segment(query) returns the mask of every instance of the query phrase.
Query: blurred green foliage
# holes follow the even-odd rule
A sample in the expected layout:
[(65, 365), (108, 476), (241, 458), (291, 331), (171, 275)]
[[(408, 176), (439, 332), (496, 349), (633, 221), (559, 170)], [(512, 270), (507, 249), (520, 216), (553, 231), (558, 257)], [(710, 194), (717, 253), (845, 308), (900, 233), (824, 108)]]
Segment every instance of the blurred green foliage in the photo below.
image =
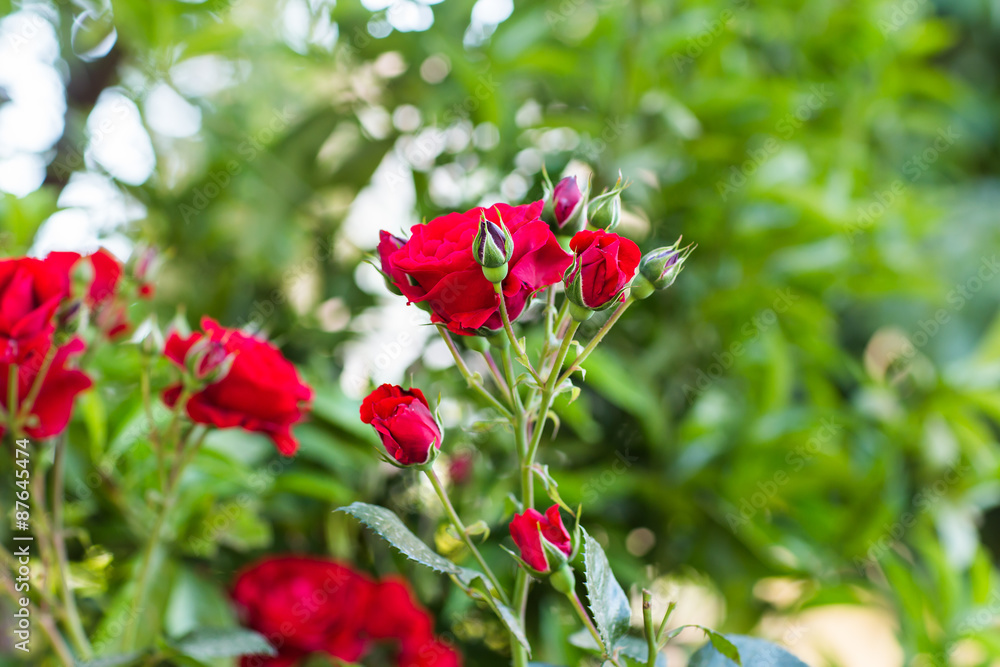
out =
[[(726, 600), (719, 628), (748, 633), (793, 626), (803, 613), (833, 604), (884, 610), (909, 664), (950, 664), (960, 641), (985, 665), (996, 658), (1000, 393), (1000, 327), (997, 259), (998, 16), (993, 5), (967, 0), (738, 1), (560, 0), (520, 4), (497, 26), (469, 23), (493, 3), (453, 0), (429, 6), (434, 25), (407, 33), (393, 28), (409, 0), (373, 12), (354, 2), (211, 0), (202, 3), (116, 0), (110, 6), (118, 38), (108, 55), (87, 61), (74, 56), (71, 27), (82, 8), (71, 2), (51, 4), (68, 73), (66, 123), (41, 190), (0, 201), (6, 253), (26, 252), (67, 182), (64, 166), (88, 147), (86, 121), (103, 89), (117, 85), (144, 110), (150, 91), (187, 59), (232, 73), (227, 86), (186, 100), (202, 112), (198, 133), (177, 139), (151, 132), (158, 167), (142, 185), (118, 185), (147, 209), (126, 233), (167, 253), (156, 305), (164, 323), (181, 303), (190, 321), (205, 312), (230, 325), (250, 322), (269, 332), (318, 387), (314, 418), (298, 430), (303, 452), (292, 463), (277, 459), (267, 444), (242, 433), (217, 436), (188, 484), (148, 625), (179, 635), (199, 624), (232, 624), (224, 588), (237, 567), (265, 551), (325, 552), (410, 575), (474, 665), (505, 664), (490, 649), (504, 644), (501, 630), (438, 579), (408, 567), (332, 509), (359, 498), (404, 512), (423, 536), (447, 550), (425, 488), (376, 466), (352, 396), (345, 396), (340, 377), (360, 316), (385, 298), (358, 279), (378, 228), (393, 230), (422, 218), (496, 199), (540, 198), (540, 166), (557, 175), (572, 161), (592, 166), (595, 186), (610, 185), (620, 170), (630, 179), (623, 230), (647, 250), (683, 237), (699, 245), (675, 287), (633, 307), (589, 363), (583, 397), (558, 409), (563, 423), (556, 442), (542, 452), (569, 504), (585, 503), (586, 521), (605, 542), (620, 580), (641, 586), (669, 574), (701, 582)], [(155, 469), (148, 446), (119, 449), (142, 407), (134, 383), (137, 360), (117, 353), (93, 360), (117, 392), (83, 399), (72, 429), (71, 512), (81, 537), (71, 548), (88, 592), (83, 611), (113, 642), (116, 619), (127, 610), (129, 569), (145, 524), (143, 494)], [(454, 373), (418, 360), (410, 369), (416, 385), (458, 400), (447, 446), (473, 457), (473, 478), (455, 489), (462, 515), (483, 517), (502, 535), (503, 494), (514, 487), (505, 435), (476, 427), (476, 414)], [(571, 663), (557, 601), (538, 591), (531, 631), (548, 663)], [(795, 583), (795, 594), (778, 601), (761, 594), (761, 583), (778, 577)], [(354, 319), (330, 324), (331, 308)], [(488, 555), (506, 562), (494, 539)]]

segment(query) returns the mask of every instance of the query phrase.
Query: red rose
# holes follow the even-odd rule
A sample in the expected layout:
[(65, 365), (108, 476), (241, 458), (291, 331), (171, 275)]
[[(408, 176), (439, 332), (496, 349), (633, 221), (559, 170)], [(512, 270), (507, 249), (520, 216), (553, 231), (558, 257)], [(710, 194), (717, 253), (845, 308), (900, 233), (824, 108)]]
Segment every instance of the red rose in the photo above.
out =
[(293, 664), (312, 653), (325, 653), (348, 662), (354, 662), (362, 656), (368, 647), (364, 626), (375, 588), (372, 580), (344, 565), (325, 559), (289, 556), (269, 558), (254, 565), (240, 573), (234, 585), (232, 596), (238, 606), (245, 625), (265, 636), (278, 652), (278, 657), (247, 656), (242, 659), (243, 666), (276, 667)]
[[(85, 346), (81, 339), (76, 338), (56, 349), (33, 402), (23, 429), (28, 436), (39, 439), (51, 437), (62, 432), (69, 422), (75, 397), (92, 385), (90, 378), (83, 372), (67, 366), (70, 358), (83, 352)], [(23, 409), (22, 402), (27, 400), (44, 366), (48, 350), (34, 350), (18, 364), (18, 385), (17, 389), (18, 411)], [(9, 411), (6, 379), (9, 375), (11, 364), (0, 363), (0, 375), (4, 378), (0, 401), (5, 411)], [(0, 437), (4, 434), (7, 425), (0, 423)]]
[(54, 329), (52, 319), (63, 300), (69, 296), (69, 277), (61, 262), (49, 259), (41, 260), (34, 258), (0, 259), (0, 363), (15, 363), (24, 359), (33, 352), (47, 347), (49, 337)]
[[(272, 344), (236, 330), (226, 329), (213, 320), (205, 317), (202, 321), (203, 334), (196, 332), (184, 338), (173, 331), (166, 342), (165, 355), (184, 369), (190, 352), (199, 357), (197, 370), (200, 377), (226, 363), (232, 365), (221, 378), (191, 395), (186, 406), (187, 413), (193, 421), (222, 428), (238, 427), (268, 435), (282, 454), (289, 456), (296, 452), (298, 445), (290, 428), (304, 416), (303, 403), (310, 401), (313, 395), (310, 387), (301, 380), (295, 368)], [(163, 393), (164, 402), (172, 408), (182, 392), (182, 384), (176, 384)]]
[(484, 277), (482, 269), (473, 257), (472, 246), (482, 214), (495, 224), (502, 222), (511, 233), (514, 246), (508, 273), (502, 284), (508, 314), (512, 320), (520, 315), (535, 292), (558, 281), (572, 260), (561, 248), (548, 226), (538, 218), (544, 203), (539, 201), (529, 205), (513, 207), (501, 203), (489, 208), (475, 208), (463, 213), (452, 213), (411, 228), (411, 238), (397, 249), (383, 239), (379, 251), (384, 273), (411, 302), (428, 304), (432, 312), (432, 321), (446, 324), (451, 331), (465, 335), (476, 335), (484, 330), (495, 331), (502, 328), (498, 300), (491, 282)]
[(619, 298), (634, 277), (642, 255), (637, 245), (629, 239), (599, 229), (594, 231), (581, 231), (574, 235), (569, 244), (575, 254), (573, 266), (564, 278), (568, 297), (576, 304), (591, 309), (598, 309)]
[(541, 572), (547, 572), (551, 570), (546, 552), (542, 544), (543, 539), (568, 557), (572, 552), (572, 541), (562, 522), (558, 506), (553, 504), (543, 515), (535, 509), (530, 508), (520, 515), (515, 515), (510, 524), (510, 532), (515, 544), (520, 548), (520, 558), (531, 567)]
[(46, 260), (60, 267), (65, 273), (68, 281), (72, 281), (72, 276), (82, 262), (89, 263), (90, 280), (82, 299), (93, 312), (93, 322), (109, 338), (115, 338), (127, 332), (131, 326), (127, 316), (127, 304), (118, 299), (118, 290), (123, 274), (123, 266), (117, 258), (103, 247), (89, 255), (83, 256), (75, 252), (54, 252), (49, 254)]
[(414, 649), (433, 638), (433, 622), (427, 611), (416, 602), (410, 589), (406, 582), (399, 578), (388, 578), (377, 584), (374, 595), (377, 602), (376, 607), (366, 617), (365, 631), (372, 639), (379, 640), (395, 639), (400, 642), (401, 650)]
[(417, 647), (401, 651), (399, 657), (398, 663), (400, 667), (462, 667), (462, 662), (458, 653), (442, 642), (436, 639), (429, 639)]
[(402, 465), (424, 465), (433, 458), (435, 448), (440, 449), (442, 438), (441, 430), (429, 408), (429, 404), (421, 391), (415, 388), (405, 390), (396, 385), (383, 384), (365, 398), (360, 409), (361, 421), (373, 425), (390, 456)]

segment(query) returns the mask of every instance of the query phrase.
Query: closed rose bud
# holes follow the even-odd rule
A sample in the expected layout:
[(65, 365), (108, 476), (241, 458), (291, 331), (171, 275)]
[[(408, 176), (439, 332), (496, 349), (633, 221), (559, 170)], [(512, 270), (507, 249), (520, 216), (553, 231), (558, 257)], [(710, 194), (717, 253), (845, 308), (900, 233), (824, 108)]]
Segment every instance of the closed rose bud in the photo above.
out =
[(694, 249), (693, 245), (679, 249), (680, 238), (673, 245), (656, 249), (646, 254), (642, 259), (639, 266), (639, 273), (633, 283), (633, 294), (640, 299), (646, 298), (655, 290), (662, 290), (671, 286), (681, 271), (687, 258)]
[(405, 274), (393, 267), (390, 257), (406, 244), (405, 240), (382, 230), (380, 234), (380, 241), (377, 247), (380, 263), (380, 271), (383, 275), (387, 288), (396, 295), (402, 295), (402, 291), (398, 285), (400, 281), (407, 281)]
[(374, 427), (390, 457), (402, 466), (425, 465), (436, 457), (443, 439), (441, 429), (429, 408), (429, 404), (421, 391), (415, 388), (405, 389), (395, 385), (383, 384), (365, 398), (360, 409), (361, 421)]
[(622, 214), (621, 189), (619, 185), (616, 188), (593, 199), (589, 205), (588, 212), (588, 223), (595, 228), (612, 231), (619, 225)]
[[(570, 246), (574, 254), (574, 263), (568, 270), (564, 278), (567, 296), (574, 305), (586, 310), (598, 310), (609, 306), (620, 297), (635, 275), (641, 256), (638, 246), (629, 239), (602, 230), (578, 232), (571, 240)], [(582, 312), (576, 319), (585, 319)]]
[(221, 342), (206, 338), (202, 338), (191, 346), (184, 358), (184, 365), (197, 385), (206, 385), (221, 381), (228, 375), (232, 367), (234, 355), (227, 352), (226, 348)]
[(493, 283), (499, 283), (506, 277), (508, 270), (507, 264), (513, 254), (513, 239), (502, 223), (498, 224), (488, 220), (483, 212), (480, 218), (479, 227), (472, 245), (472, 250), (475, 260), (483, 269), (484, 276)]
[(553, 215), (558, 230), (568, 235), (579, 231), (585, 221), (586, 197), (577, 184), (576, 178), (571, 176), (562, 179), (555, 187), (552, 194), (553, 204)]
[(565, 528), (557, 505), (553, 505), (543, 514), (534, 509), (530, 508), (520, 515), (515, 514), (510, 524), (510, 533), (520, 552), (520, 558), (532, 569), (543, 574), (558, 568), (569, 559), (572, 553), (572, 539)]

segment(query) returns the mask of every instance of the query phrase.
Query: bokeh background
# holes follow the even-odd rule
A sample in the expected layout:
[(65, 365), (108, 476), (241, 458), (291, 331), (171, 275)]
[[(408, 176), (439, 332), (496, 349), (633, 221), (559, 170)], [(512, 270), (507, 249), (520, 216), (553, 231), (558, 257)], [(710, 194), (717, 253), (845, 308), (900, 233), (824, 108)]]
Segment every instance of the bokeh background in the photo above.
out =
[[(1000, 665), (998, 436), (1000, 432), (1000, 245), (998, 164), (1000, 19), (997, 3), (973, 0), (543, 0), (280, 0), (72, 0), (0, 2), (0, 241), (4, 255), (106, 246), (125, 259), (140, 245), (161, 248), (164, 257), (154, 307), (161, 323), (204, 315), (269, 333), (304, 370), (318, 393), (312, 421), (298, 429), (303, 451), (289, 463), (253, 436), (219, 434), (196, 466), (203, 483), (187, 488), (150, 617), (178, 635), (197, 625), (233, 623), (225, 592), (234, 570), (266, 552), (335, 554), (376, 572), (404, 571), (472, 665), (506, 665), (501, 628), (441, 579), (411, 567), (333, 508), (358, 499), (391, 506), (446, 554), (458, 548), (439, 526), (435, 499), (415, 478), (375, 464), (356, 409), (370, 382), (413, 380), (442, 401), (453, 490), (464, 516), (482, 516), (502, 534), (514, 454), (504, 436), (478, 427), (483, 409), (470, 401), (422, 312), (389, 295), (367, 258), (381, 228), (396, 231), (438, 214), (502, 200), (517, 203), (541, 198), (541, 170), (590, 176), (598, 189), (626, 175), (624, 232), (647, 250), (682, 236), (699, 246), (676, 285), (631, 309), (591, 363), (581, 400), (558, 408), (563, 428), (541, 456), (556, 472), (568, 503), (584, 502), (588, 528), (606, 544), (619, 580), (681, 602), (674, 619), (772, 638), (814, 666)], [(140, 407), (133, 385), (111, 398), (86, 395), (74, 423), (69, 515), (78, 539), (71, 546), (87, 620), (109, 635), (127, 608), (126, 576), (138, 548), (127, 522), (141, 523), (150, 450), (120, 446)], [(575, 664), (581, 657), (566, 645), (570, 613), (553, 594), (535, 591), (530, 630), (548, 663)], [(112, 352), (95, 361), (109, 384), (128, 376), (134, 356)], [(684, 640), (670, 663), (684, 665)], [(505, 562), (494, 538), (489, 558)]]

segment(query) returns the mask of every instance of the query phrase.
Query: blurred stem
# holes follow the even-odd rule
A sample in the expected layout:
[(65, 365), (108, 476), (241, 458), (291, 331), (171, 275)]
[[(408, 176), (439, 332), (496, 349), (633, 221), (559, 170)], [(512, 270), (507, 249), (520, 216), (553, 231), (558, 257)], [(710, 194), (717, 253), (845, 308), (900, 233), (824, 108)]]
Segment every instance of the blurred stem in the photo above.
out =
[[(164, 538), (164, 528), (171, 512), (179, 496), (180, 480), (185, 469), (200, 448), (208, 432), (205, 428), (194, 442), (186, 447), (184, 442), (178, 440), (176, 448), (176, 463), (169, 479), (164, 500), (146, 544), (143, 553), (129, 616), (123, 633), (122, 648), (125, 652), (135, 649), (137, 629), (136, 622), (141, 615), (146, 604), (152, 580), (152, 575), (154, 555), (161, 546)], [(181, 412), (181, 398), (186, 403), (188, 392), (183, 391), (174, 414)], [(171, 432), (178, 430), (171, 427)]]
[(541, 379), (534, 369), (513, 330), (507, 309), (501, 283), (494, 283), (494, 289), (499, 301), (499, 309), (505, 332), (515, 353), (517, 359), (531, 374), (536, 381), (541, 385)]
[[(73, 667), (76, 663), (70, 649), (60, 634), (54, 622), (50, 613), (39, 609), (33, 604), (29, 602), (27, 606), (31, 618), (36, 618), (62, 664), (68, 667)], [(15, 606), (20, 606), (19, 599), (24, 596), (17, 591), (12, 576), (0, 578), (3, 584), (3, 591), (11, 600)], [(4, 558), (9, 557), (12, 563), (14, 559), (12, 555), (7, 554)], [(12, 568), (12, 572), (17, 571)]]
[(152, 405), (150, 381), (151, 370), (149, 356), (143, 353), (143, 366), (140, 378), (142, 398), (146, 417), (149, 425), (149, 433), (157, 458), (159, 480), (161, 493), (165, 493), (167, 480), (167, 471), (163, 444), (156, 427)]
[(651, 592), (646, 589), (642, 589), (642, 606), (644, 626), (644, 631), (647, 643), (647, 667), (655, 667), (656, 659), (658, 651), (656, 637), (653, 624), (652, 615), (652, 611)]
[(23, 403), (18, 408), (18, 419), (23, 422), (30, 413), (39, 394), (44, 383), (44, 379), (48, 372), (54, 359), (57, 350), (56, 345), (51, 343), (47, 352), (28, 392)]
[(85, 660), (89, 660), (93, 654), (92, 649), (83, 626), (76, 603), (70, 580), (70, 573), (64, 536), (63, 519), (65, 464), (65, 453), (68, 445), (65, 433), (56, 440), (53, 473), (53, 539), (59, 574), (60, 586), (70, 637), (79, 653)]
[(482, 568), (484, 573), (487, 577), (502, 601), (507, 605), (508, 599), (506, 594), (498, 580), (476, 546), (469, 535), (465, 526), (458, 515), (444, 487), (436, 473), (429, 467), (423, 470), (430, 481), (442, 503), (453, 525)]
[(593, 351), (626, 310), (634, 301), (630, 296), (617, 308), (584, 349), (574, 360), (570, 366), (560, 378), (556, 384), (560, 384), (571, 376), (587, 358)]
[(7, 398), (8, 416), (8, 426), (13, 438), (15, 441), (20, 438), (20, 421), (18, 418), (18, 380), (19, 368), (17, 364), (11, 364), (8, 371), (8, 394)]
[(450, 334), (441, 327), (438, 327), (438, 331), (451, 353), (459, 370), (467, 382), (468, 386), (472, 387), (492, 405), (496, 409), (509, 419), (512, 417), (512, 413), (483, 386), (481, 382), (477, 381), (465, 362), (450, 335)]

